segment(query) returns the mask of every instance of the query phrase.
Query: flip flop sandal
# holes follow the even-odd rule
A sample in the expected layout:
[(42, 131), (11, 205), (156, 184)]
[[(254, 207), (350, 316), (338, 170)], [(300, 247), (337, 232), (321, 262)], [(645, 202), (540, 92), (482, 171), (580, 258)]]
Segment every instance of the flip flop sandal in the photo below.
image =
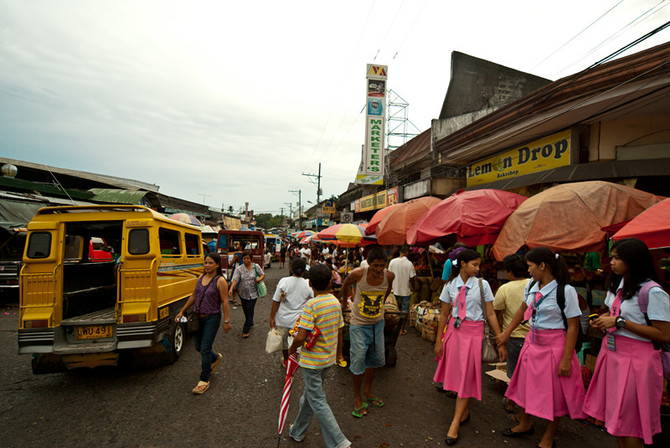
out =
[(211, 373), (215, 373), (214, 372), (222, 360), (222, 355), (223, 354), (219, 353), (216, 355), (218, 356), (216, 360), (211, 364)]
[(192, 391), (193, 394), (200, 395), (204, 394), (208, 389), (209, 387), (209, 382), (199, 381), (195, 388)]
[(366, 411), (368, 407), (368, 403), (363, 403), (361, 407), (357, 408), (354, 408), (351, 415), (357, 418), (361, 418), (368, 414), (367, 413)]
[(380, 408), (384, 406), (384, 402), (378, 397), (373, 397), (369, 398), (366, 398), (366, 401), (376, 407)]

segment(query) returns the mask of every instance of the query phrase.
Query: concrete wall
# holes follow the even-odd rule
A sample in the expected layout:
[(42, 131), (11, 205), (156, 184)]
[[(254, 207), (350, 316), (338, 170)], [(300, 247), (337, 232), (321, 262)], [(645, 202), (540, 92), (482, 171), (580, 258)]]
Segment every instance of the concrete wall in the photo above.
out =
[(666, 149), (670, 144), (670, 115), (635, 117), (596, 123), (591, 128), (589, 150), (589, 161), (596, 161), (617, 160), (617, 147), (625, 147), (629, 148), (640, 147), (645, 147), (649, 149), (646, 155), (652, 155), (657, 152), (657, 157), (644, 157), (648, 158), (665, 158), (670, 157)]
[(439, 118), (444, 119), (490, 108), (502, 106), (522, 97), (551, 82), (552, 81), (516, 70), (459, 52), (452, 52), (451, 59), (451, 77), (448, 89)]

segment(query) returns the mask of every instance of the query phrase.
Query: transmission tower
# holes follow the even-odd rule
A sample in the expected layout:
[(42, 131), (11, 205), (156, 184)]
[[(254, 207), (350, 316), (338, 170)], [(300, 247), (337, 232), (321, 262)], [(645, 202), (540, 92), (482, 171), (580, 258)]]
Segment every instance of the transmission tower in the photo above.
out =
[(388, 151), (393, 151), (421, 132), (408, 118), (408, 108), (409, 104), (399, 95), (394, 90), (388, 90), (387, 118), (387, 145)]

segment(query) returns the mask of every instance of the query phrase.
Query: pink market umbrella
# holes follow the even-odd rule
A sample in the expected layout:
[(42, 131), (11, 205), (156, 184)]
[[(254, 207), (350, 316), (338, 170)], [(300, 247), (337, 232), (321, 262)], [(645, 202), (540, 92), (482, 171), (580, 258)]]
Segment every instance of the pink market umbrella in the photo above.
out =
[(493, 189), (482, 189), (469, 191), (460, 190), (432, 207), (407, 231), (407, 240), (409, 244), (425, 243), (450, 234), (455, 234), (458, 239), (469, 246), (493, 244), (508, 216), (528, 198), (524, 196), (506, 191)]
[(290, 400), (290, 394), (292, 386), (293, 375), (299, 366), (295, 353), (290, 356), (289, 357), (287, 362), (285, 382), (283, 390), (278, 421), (278, 430), (279, 438), (277, 446), (278, 446), (285, 426)]
[(412, 226), (416, 222), (435, 205), (442, 201), (438, 198), (430, 196), (412, 200), (408, 202), (399, 204), (388, 212), (377, 226), (375, 232), (379, 244), (384, 245), (402, 245), (406, 243), (408, 231)]
[(637, 238), (641, 240), (651, 249), (670, 247), (670, 199), (666, 199), (648, 208), (627, 223), (617, 232), (611, 237), (616, 241), (626, 238)]
[(169, 215), (168, 218), (177, 221), (195, 226), (202, 227), (203, 225), (195, 216), (185, 213), (174, 213), (176, 214)]

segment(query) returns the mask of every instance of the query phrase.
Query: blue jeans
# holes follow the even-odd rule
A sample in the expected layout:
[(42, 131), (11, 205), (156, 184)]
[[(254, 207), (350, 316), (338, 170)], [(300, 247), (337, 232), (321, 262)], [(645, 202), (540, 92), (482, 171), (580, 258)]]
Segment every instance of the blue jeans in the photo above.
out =
[(194, 337), (195, 348), (201, 355), (201, 368), (200, 381), (208, 382), (211, 372), (211, 364), (218, 357), (212, 350), (213, 343), (221, 323), (221, 313), (209, 315), (199, 319), (199, 330)]
[(345, 448), (351, 445), (342, 432), (326, 400), (326, 396), (322, 386), (329, 367), (321, 369), (317, 369), (301, 368), (305, 388), (299, 403), (299, 410), (295, 420), (289, 431), (290, 437), (297, 441), (302, 441), (314, 414), (317, 416), (326, 447), (331, 448)]
[(245, 334), (249, 333), (251, 327), (254, 326), (254, 311), (257, 300), (256, 298), (252, 299), (243, 299), (242, 297), (241, 301), (243, 310), (245, 317), (245, 321), (243, 327), (243, 333)]
[(517, 365), (521, 349), (522, 349), (525, 339), (525, 338), (514, 337), (510, 337), (506, 346), (507, 352), (507, 365), (506, 369), (508, 378), (511, 379)]
[(411, 296), (404, 296), (396, 295), (395, 297), (401, 312), (409, 313), (410, 304), (411, 298)]
[(366, 368), (379, 368), (385, 366), (385, 358), (384, 319), (372, 325), (355, 325), (351, 324), (349, 329), (350, 343), (350, 370), (353, 375), (362, 375)]

